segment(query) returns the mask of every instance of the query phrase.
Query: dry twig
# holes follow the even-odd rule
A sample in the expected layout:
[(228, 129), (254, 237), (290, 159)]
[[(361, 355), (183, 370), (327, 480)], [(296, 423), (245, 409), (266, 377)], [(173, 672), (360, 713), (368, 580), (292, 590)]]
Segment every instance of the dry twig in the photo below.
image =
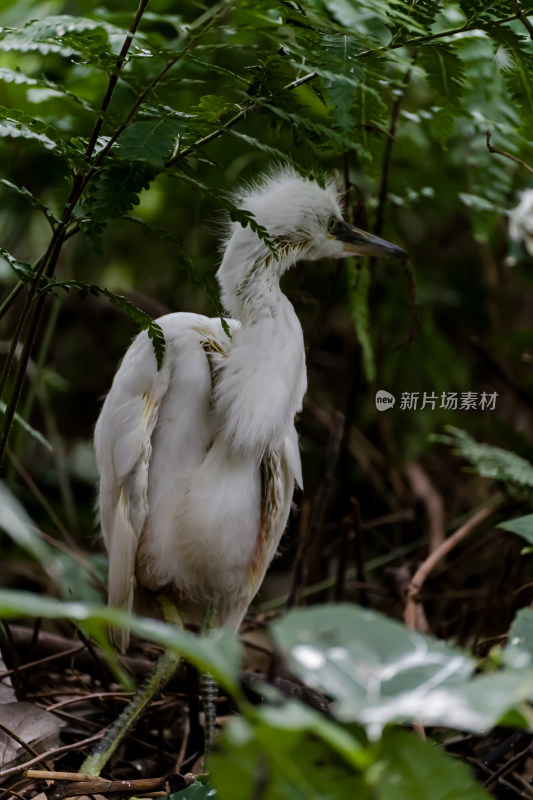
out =
[(429, 628), (422, 606), (418, 599), (420, 591), (429, 575), (434, 569), (452, 550), (498, 510), (506, 502), (500, 497), (495, 501), (480, 509), (464, 524), (441, 544), (437, 549), (433, 551), (419, 567), (412, 578), (407, 591), (404, 619), (407, 627), (423, 632), (427, 632)]

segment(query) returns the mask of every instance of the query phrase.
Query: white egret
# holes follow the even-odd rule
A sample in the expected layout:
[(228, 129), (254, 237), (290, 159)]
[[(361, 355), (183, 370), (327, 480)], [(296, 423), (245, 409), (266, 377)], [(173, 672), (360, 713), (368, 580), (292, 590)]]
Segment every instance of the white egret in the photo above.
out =
[[(171, 600), (187, 622), (207, 622), (237, 631), (249, 605), (258, 590), (286, 526), (295, 484), (303, 485), (295, 421), (307, 387), (303, 331), (291, 303), (279, 288), (282, 275), (297, 262), (359, 254), (405, 259), (407, 254), (399, 247), (343, 222), (339, 192), (333, 180), (323, 187), (290, 169), (280, 169), (236, 196), (236, 205), (252, 213), (276, 246), (276, 255), (252, 229), (233, 222), (230, 227), (217, 277), (224, 306), (233, 318), (228, 320), (231, 336), (226, 335), (219, 320), (192, 313), (171, 313), (157, 320), (165, 333), (166, 349), (162, 368), (158, 371), (151, 343), (144, 331), (134, 340), (118, 370), (96, 426), (95, 443), (100, 482), (99, 499), (101, 528), (109, 556), (109, 603), (131, 610), (138, 587)], [(149, 700), (144, 695), (128, 716), (128, 708), (99, 748), (83, 765), (83, 771), (98, 774), (134, 717)], [(207, 744), (214, 733), (214, 700), (204, 698)], [(160, 687), (178, 666), (169, 655), (152, 684)], [(127, 646), (129, 634), (120, 630), (115, 637), (122, 650)]]

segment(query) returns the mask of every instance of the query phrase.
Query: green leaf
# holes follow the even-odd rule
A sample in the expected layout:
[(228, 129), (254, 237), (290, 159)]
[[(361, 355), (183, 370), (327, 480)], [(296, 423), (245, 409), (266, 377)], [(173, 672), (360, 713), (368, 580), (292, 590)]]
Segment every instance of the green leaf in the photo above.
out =
[(247, 86), (249, 82), (246, 78), (220, 65), (206, 62), (190, 54), (188, 54), (186, 58), (188, 62), (201, 67), (206, 70), (222, 76), (230, 78), (239, 84)]
[[(18, 194), (26, 200), (31, 205), (42, 213), (46, 217), (52, 228), (60, 222), (48, 207), (27, 189), (24, 187), (18, 186), (6, 179), (1, 178), (0, 182), (10, 189)], [(5, 251), (1, 251), (3, 256)]]
[(498, 524), (497, 527), (516, 534), (520, 536), (533, 545), (533, 514), (528, 515), (517, 518)]
[(452, 44), (432, 43), (421, 47), (418, 64), (424, 68), (429, 83), (439, 97), (445, 99), (447, 106), (459, 104), (464, 90), (465, 73), (463, 63)]
[(209, 783), (204, 784), (195, 780), (192, 784), (185, 789), (171, 794), (169, 796), (170, 800), (216, 800), (217, 796), (216, 789)]
[(55, 578), (54, 567), (54, 557), (50, 548), (36, 533), (37, 527), (18, 500), (7, 487), (4, 483), (0, 481), (0, 528), (5, 531), (16, 544), (27, 552), (40, 563), (43, 568)]
[[(53, 452), (53, 446), (42, 434), (28, 423), (17, 413), (14, 414), (14, 422), (22, 428), (33, 438), (47, 450)], [(4, 401), (0, 401), (0, 413), (5, 415), (6, 405)]]
[(508, 632), (507, 644), (503, 650), (503, 663), (513, 669), (521, 671), (532, 666), (533, 662), (533, 609), (530, 607), (518, 611), (512, 624)]
[(507, 56), (505, 67), (502, 71), (504, 80), (509, 93), (520, 113), (522, 125), (527, 128), (528, 135), (533, 121), (533, 90), (531, 78), (533, 70), (533, 55), (530, 49), (530, 39), (518, 34), (508, 26), (494, 25), (487, 26), (489, 33), (499, 47), (504, 49)]
[(425, 706), (425, 716), (432, 713), (429, 694), (437, 688), (463, 682), (475, 670), (475, 662), (466, 655), (440, 642), (428, 639), (377, 613), (346, 605), (337, 605), (291, 612), (273, 626), (274, 637), (278, 645), (289, 654), (291, 666), (307, 684), (335, 698), (334, 715), (344, 721), (357, 720), (373, 728), (374, 737), (387, 722), (404, 718), (415, 718)]
[(181, 655), (201, 670), (208, 672), (236, 698), (240, 698), (239, 680), (240, 646), (236, 637), (231, 634), (218, 630), (207, 636), (200, 637), (171, 625), (151, 619), (139, 617), (115, 608), (79, 602), (64, 602), (27, 592), (0, 590), (0, 618), (12, 619), (23, 616), (50, 619), (69, 619), (80, 624), (95, 637), (99, 644), (107, 646), (107, 631), (109, 627), (127, 628), (137, 635), (156, 643)]
[(165, 161), (171, 154), (175, 146), (178, 136), (186, 130), (184, 123), (178, 120), (164, 118), (160, 119), (142, 120), (132, 123), (121, 135), (116, 146), (121, 157), (128, 159), (145, 161), (156, 166), (162, 167)]
[(361, 800), (371, 800), (371, 795), (360, 772), (342, 759), (322, 741), (300, 724), (292, 725), (284, 724), (284, 711), (290, 717), (297, 704), (282, 704), (279, 710), (278, 719), (267, 722), (262, 715), (251, 719), (232, 719), (225, 729), (210, 760), (210, 780), (215, 787), (221, 800), (247, 800), (259, 796), (264, 800), (342, 800), (355, 795)]
[(471, 463), (482, 477), (490, 478), (521, 487), (533, 488), (533, 465), (523, 458), (516, 454), (498, 447), (477, 442), (464, 431), (453, 426), (445, 426), (449, 435), (431, 437), (435, 440), (454, 447), (455, 451), (461, 455)]
[(459, 0), (459, 5), (466, 16), (469, 22), (477, 21), (481, 23), (486, 20), (497, 19), (504, 19), (509, 17), (509, 4), (504, 0), (490, 0), (490, 2), (483, 2), (483, 0)]
[[(333, 148), (340, 153), (355, 151), (363, 160), (370, 157), (368, 150), (361, 144), (348, 135), (320, 123), (313, 122), (302, 115), (295, 112), (290, 112), (277, 106), (257, 100), (260, 105), (274, 116), (289, 124), (291, 128), (299, 132), (304, 131), (309, 135), (306, 141), (319, 152), (329, 148)], [(364, 114), (364, 110), (360, 113)]]
[(67, 157), (80, 155), (78, 148), (67, 142), (63, 137), (59, 130), (52, 125), (29, 115), (18, 109), (0, 106), (0, 136), (4, 137), (33, 139), (42, 143), (46, 149), (51, 150), (57, 149), (60, 154)]
[(233, 128), (227, 128), (227, 134), (244, 142), (252, 149), (259, 150), (267, 153), (279, 161), (290, 164), (294, 163), (292, 157), (287, 153), (266, 143), (261, 140), (238, 131)]
[(9, 83), (13, 83), (19, 85), (24, 85), (49, 89), (56, 94), (74, 102), (88, 112), (94, 114), (95, 110), (88, 102), (81, 97), (69, 91), (63, 86), (42, 76), (39, 79), (31, 77), (23, 73), (18, 69), (14, 70), (7, 68), (0, 68), (0, 80)]
[[(104, 67), (115, 61), (115, 57), (106, 62), (104, 57), (108, 52), (110, 44), (121, 45), (126, 37), (127, 31), (99, 20), (73, 16), (64, 14), (28, 21), (22, 29), (8, 28), (0, 29), (0, 50), (26, 52), (37, 51), (43, 55), (56, 54), (68, 59), (78, 55), (83, 55), (98, 65)], [(131, 48), (132, 53), (140, 52), (141, 47), (134, 42)]]
[(407, 0), (408, 12), (408, 16), (416, 21), (422, 28), (427, 29), (435, 20), (435, 18), (440, 9), (440, 5), (438, 0)]
[(475, 780), (469, 767), (445, 755), (430, 741), (422, 741), (416, 734), (398, 730), (386, 730), (380, 745), (378, 760), (372, 769), (370, 777), (376, 797), (380, 800), (489, 800), (491, 796)]
[(444, 146), (452, 136), (455, 126), (458, 114), (458, 110), (452, 103), (444, 103), (440, 108), (436, 110), (433, 116), (432, 126), (434, 135), (439, 143)]
[(46, 149), (51, 150), (55, 149), (56, 143), (46, 134), (40, 131), (36, 130), (33, 126), (24, 124), (12, 119), (5, 118), (0, 120), (0, 138), (23, 138), (37, 141), (41, 143)]
[(89, 218), (81, 224), (82, 232), (90, 237), (99, 236), (110, 220), (124, 216), (130, 209), (139, 204), (139, 195), (141, 191), (148, 188), (156, 173), (152, 166), (138, 162), (125, 163), (118, 161), (113, 161), (103, 168), (93, 181), (84, 203), (84, 208)]
[(275, 244), (270, 237), (268, 230), (257, 222), (253, 213), (246, 210), (235, 207), (230, 207), (230, 217), (232, 221), (240, 223), (243, 228), (249, 226), (254, 233), (264, 242), (275, 256), (277, 253)]
[[(11, 268), (22, 282), (27, 285), (33, 282), (36, 274), (32, 266), (26, 262), (21, 261), (4, 249), (0, 247), (0, 256)], [(46, 278), (42, 275), (40, 282), (40, 286), (42, 287), (46, 286), (47, 282)]]
[(90, 294), (97, 296), (102, 295), (108, 298), (112, 305), (122, 311), (135, 322), (147, 333), (152, 342), (158, 370), (161, 368), (165, 352), (165, 340), (163, 332), (159, 324), (124, 296), (93, 284), (73, 280), (61, 282), (57, 281), (49, 281), (39, 289), (39, 293), (56, 294), (57, 289), (69, 290), (74, 289), (83, 296)]

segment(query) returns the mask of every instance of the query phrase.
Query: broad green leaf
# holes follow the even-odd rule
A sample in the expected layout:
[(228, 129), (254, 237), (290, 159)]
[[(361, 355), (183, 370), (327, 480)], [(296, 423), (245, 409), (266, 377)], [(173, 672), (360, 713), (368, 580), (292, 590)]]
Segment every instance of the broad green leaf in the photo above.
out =
[(217, 796), (216, 789), (209, 783), (204, 784), (195, 780), (192, 784), (185, 789), (171, 794), (169, 796), (169, 800), (216, 800)]
[(292, 668), (311, 686), (324, 692), (335, 699), (334, 715), (343, 721), (356, 720), (370, 726), (372, 735), (376, 736), (387, 722), (403, 719), (416, 719), (423, 707), (425, 718), (437, 716), (442, 709), (431, 705), (431, 694), (465, 681), (475, 669), (475, 662), (469, 656), (441, 642), (427, 638), (377, 613), (345, 604), (291, 612), (273, 626), (274, 639), (284, 652), (288, 652)]
[(443, 753), (430, 741), (423, 742), (416, 734), (398, 730), (386, 730), (380, 744), (377, 762), (369, 772), (369, 778), (377, 800), (488, 800), (492, 796), (476, 781), (470, 768)]
[[(14, 422), (46, 449), (53, 452), (53, 448), (51, 444), (42, 434), (28, 423), (17, 413), (14, 414)], [(0, 414), (4, 414), (6, 410), (6, 405), (4, 401), (0, 401)]]
[(526, 667), (530, 667), (533, 661), (533, 609), (530, 607), (519, 610), (509, 630), (507, 644), (503, 651), (503, 655), (505, 663), (514, 668), (520, 670)]
[(279, 714), (280, 725), (271, 726), (258, 719), (252, 722), (242, 718), (231, 720), (218, 742), (210, 762), (210, 779), (221, 800), (248, 800), (260, 793), (261, 800), (341, 800), (354, 795), (363, 800), (371, 800), (371, 794), (360, 772), (347, 764), (313, 734), (299, 727), (282, 727), (283, 713)]
[(289, 658), (290, 666), (307, 684), (333, 698), (332, 712), (338, 720), (362, 722), (372, 738), (378, 738), (386, 724), (397, 721), (417, 721), (426, 725), (482, 731), (492, 727), (514, 710), (516, 724), (524, 724), (529, 715), (524, 702), (533, 698), (533, 667), (523, 663), (523, 669), (508, 669), (473, 677), (476, 664), (468, 655), (441, 642), (409, 630), (404, 626), (377, 613), (347, 605), (332, 605), (291, 612), (273, 625), (275, 642)]
[(513, 519), (499, 524), (497, 527), (516, 534), (520, 536), (533, 545), (533, 514), (528, 515)]
[(175, 652), (185, 658), (200, 669), (208, 672), (235, 697), (240, 698), (238, 679), (240, 655), (240, 646), (235, 636), (219, 630), (205, 637), (201, 637), (156, 620), (136, 616), (115, 608), (79, 602), (63, 602), (31, 593), (5, 590), (0, 590), (0, 618), (12, 619), (23, 616), (50, 619), (69, 619), (80, 624), (95, 637), (100, 645), (107, 646), (107, 631), (109, 627), (127, 628), (136, 634)]

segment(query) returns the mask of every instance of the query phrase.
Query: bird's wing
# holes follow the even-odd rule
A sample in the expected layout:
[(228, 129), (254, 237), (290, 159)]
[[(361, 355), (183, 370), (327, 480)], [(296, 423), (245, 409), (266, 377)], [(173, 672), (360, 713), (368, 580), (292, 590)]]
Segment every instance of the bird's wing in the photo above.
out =
[[(168, 389), (171, 372), (171, 360), (167, 358), (158, 372), (152, 345), (144, 331), (134, 341), (126, 354), (104, 403), (95, 431), (95, 447), (98, 470), (100, 475), (99, 498), (99, 510), (102, 533), (109, 555), (109, 604), (132, 610), (135, 582), (135, 563), (138, 542), (148, 513), (147, 491), (153, 432), (157, 422), (160, 405)], [(122, 651), (127, 647), (129, 636), (128, 631), (118, 631), (112, 636)]]

